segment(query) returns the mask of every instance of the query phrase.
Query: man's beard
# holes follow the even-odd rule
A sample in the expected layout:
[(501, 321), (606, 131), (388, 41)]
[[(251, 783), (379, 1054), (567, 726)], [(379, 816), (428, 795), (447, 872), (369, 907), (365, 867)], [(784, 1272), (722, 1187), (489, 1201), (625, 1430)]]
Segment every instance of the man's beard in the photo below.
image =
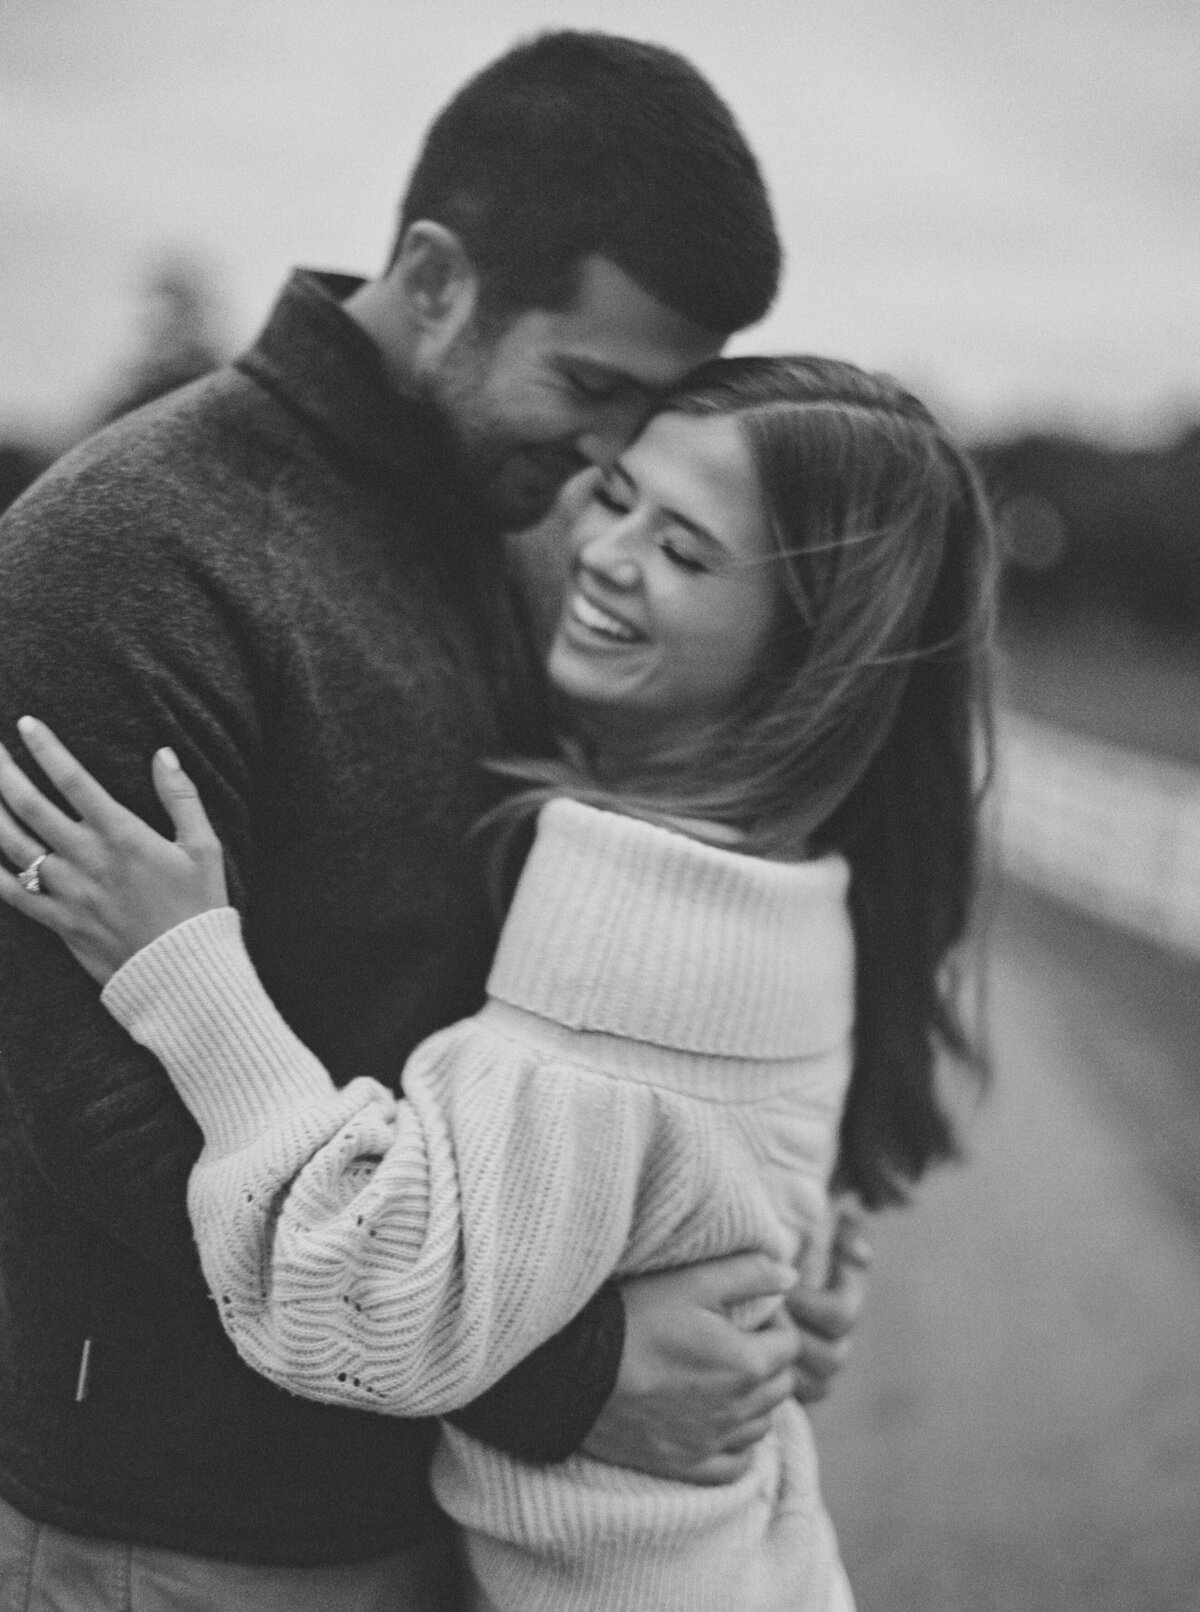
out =
[(473, 500), (485, 518), (500, 531), (519, 531), (539, 523), (552, 509), (564, 484), (589, 462), (574, 450), (548, 445), (501, 447), (492, 443), (465, 443), (459, 442), (459, 468)]
[(505, 434), (480, 406), (488, 371), (488, 345), (475, 337), (463, 335), (452, 350), (427, 396), (449, 437), (461, 490), (466, 494), (486, 527), (499, 532), (519, 531), (538, 523), (552, 508), (564, 483), (590, 463), (570, 441), (527, 442)]

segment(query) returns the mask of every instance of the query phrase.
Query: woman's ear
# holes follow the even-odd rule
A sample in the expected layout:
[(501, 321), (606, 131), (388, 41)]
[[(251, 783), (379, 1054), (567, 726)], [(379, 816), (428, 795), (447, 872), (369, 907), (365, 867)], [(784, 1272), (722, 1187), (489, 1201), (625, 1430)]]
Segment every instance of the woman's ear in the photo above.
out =
[(478, 305), (479, 277), (459, 237), (453, 231), (434, 221), (416, 220), (406, 230), (388, 276), (404, 300), (418, 345), (419, 367), (427, 368), (431, 359), (434, 363), (470, 323)]

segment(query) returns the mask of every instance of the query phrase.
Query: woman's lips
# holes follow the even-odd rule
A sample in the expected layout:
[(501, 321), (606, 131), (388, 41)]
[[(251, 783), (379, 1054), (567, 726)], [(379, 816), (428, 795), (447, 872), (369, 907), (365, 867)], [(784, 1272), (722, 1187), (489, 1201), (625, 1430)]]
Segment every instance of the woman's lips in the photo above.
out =
[(637, 643), (643, 636), (636, 628), (577, 589), (572, 595), (569, 605), (569, 616), (587, 631), (615, 643)]

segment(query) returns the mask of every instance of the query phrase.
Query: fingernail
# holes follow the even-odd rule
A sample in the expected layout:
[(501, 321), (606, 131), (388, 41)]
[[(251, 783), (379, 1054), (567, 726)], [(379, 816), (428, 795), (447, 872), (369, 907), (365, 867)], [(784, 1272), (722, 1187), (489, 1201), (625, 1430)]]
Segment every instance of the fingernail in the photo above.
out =
[(178, 758), (173, 749), (169, 747), (162, 747), (158, 752), (158, 756), (163, 765), (170, 770), (181, 770)]

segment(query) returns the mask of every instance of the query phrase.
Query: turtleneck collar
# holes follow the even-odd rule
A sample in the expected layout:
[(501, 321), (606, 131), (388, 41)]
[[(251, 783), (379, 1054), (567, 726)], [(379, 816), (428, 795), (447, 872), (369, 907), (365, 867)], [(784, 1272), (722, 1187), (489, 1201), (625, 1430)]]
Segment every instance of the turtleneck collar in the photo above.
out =
[(454, 502), (468, 519), (470, 514), (456, 482), (451, 445), (445, 428), (427, 403), (399, 392), (388, 378), (381, 355), (372, 340), (342, 306), (364, 282), (358, 277), (300, 269), (293, 271), (255, 344), (237, 362), (239, 368), (263, 385), (355, 465), (357, 475), (404, 490), (406, 498), (420, 490)]
[(844, 1045), (853, 1021), (854, 946), (847, 904), (848, 867), (837, 855), (800, 863), (779, 863), (715, 847), (668, 828), (563, 798), (550, 801), (541, 811), (536, 839), (508, 915), (488, 986), (490, 997), (576, 1031), (596, 1032), (668, 1049), (711, 1056), (775, 1059), (818, 1056)]

